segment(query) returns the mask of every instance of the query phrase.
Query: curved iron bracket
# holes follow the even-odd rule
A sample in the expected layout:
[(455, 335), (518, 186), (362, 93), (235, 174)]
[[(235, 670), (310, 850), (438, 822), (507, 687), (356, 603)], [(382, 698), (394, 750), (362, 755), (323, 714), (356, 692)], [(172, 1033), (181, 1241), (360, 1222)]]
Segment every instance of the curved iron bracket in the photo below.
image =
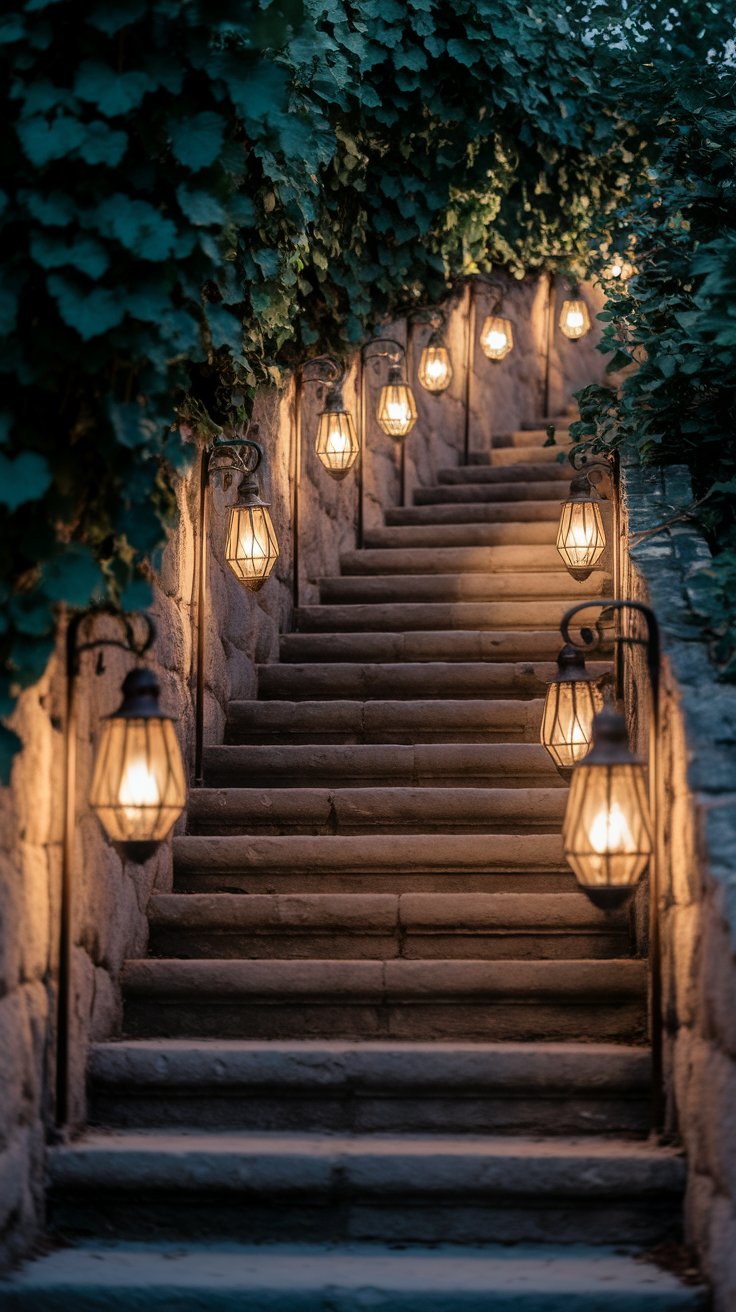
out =
[[(117, 648), (130, 653), (140, 659), (151, 649), (156, 637), (155, 622), (147, 612), (126, 613), (119, 610), (111, 604), (103, 604), (73, 614), (68, 622), (66, 634), (66, 666), (67, 678), (73, 680), (79, 673), (81, 654), (87, 651), (98, 650), (107, 647)], [(84, 623), (103, 615), (116, 619), (123, 627), (124, 639), (104, 638), (91, 639), (83, 642), (79, 641), (80, 632)], [(145, 632), (140, 638), (136, 638), (134, 623), (136, 615), (144, 622)], [(96, 675), (104, 673), (104, 661), (100, 655), (96, 667)]]
[[(405, 366), (406, 360), (406, 348), (394, 338), (375, 338), (363, 344), (360, 351), (360, 356), (363, 367), (369, 361), (373, 360), (376, 371), (380, 368), (380, 360), (388, 359), (392, 364)], [(371, 347), (390, 347), (394, 349), (381, 349), (371, 352)]]
[[(567, 611), (560, 622), (560, 630), (563, 640), (577, 650), (590, 653), (599, 649), (605, 639), (621, 646), (641, 646), (645, 648), (652, 693), (653, 713), (656, 728), (658, 724), (658, 716), (661, 644), (659, 626), (653, 610), (644, 603), (626, 599), (605, 599), (607, 600), (581, 602)], [(605, 621), (612, 619), (614, 613), (628, 611), (641, 615), (646, 623), (646, 636), (618, 633), (604, 634)], [(576, 641), (570, 631), (570, 624), (577, 615), (586, 610), (599, 610), (599, 615), (593, 627), (581, 626), (579, 632), (582, 642)]]

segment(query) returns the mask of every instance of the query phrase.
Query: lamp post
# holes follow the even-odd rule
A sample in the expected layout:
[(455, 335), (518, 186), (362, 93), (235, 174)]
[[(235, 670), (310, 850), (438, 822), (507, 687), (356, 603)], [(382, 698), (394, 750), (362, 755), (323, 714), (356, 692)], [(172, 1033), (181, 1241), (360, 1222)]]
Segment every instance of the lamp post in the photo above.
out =
[(238, 480), (237, 499), (230, 508), (225, 550), (226, 563), (239, 581), (251, 591), (258, 591), (272, 572), (279, 550), (268, 503), (260, 498), (257, 472), (264, 460), (264, 449), (256, 438), (259, 426), (251, 424), (246, 434), (230, 438), (218, 435), (203, 449), (200, 465), (200, 488), (198, 538), (197, 666), (195, 716), (195, 785), (201, 785), (204, 729), (204, 699), (206, 636), (208, 491), (214, 478), (221, 479), (226, 488)]
[[(171, 718), (159, 709), (159, 683), (150, 668), (133, 668), (122, 684), (123, 700), (118, 710), (104, 721), (93, 772), (89, 801), (106, 833), (125, 859), (138, 863), (147, 859), (167, 836), (186, 803), (186, 785), (180, 750)], [(73, 1017), (71, 978), (74, 910), (74, 841), (76, 813), (77, 736), (77, 685), (82, 655), (97, 650), (96, 675), (104, 673), (103, 648), (117, 648), (142, 660), (155, 640), (155, 626), (149, 615), (142, 615), (143, 633), (137, 637), (133, 618), (105, 605), (71, 615), (67, 626), (65, 642), (66, 701), (63, 782), (64, 804), (62, 841), (57, 1004), (55, 1120), (58, 1134), (63, 1134), (70, 1114), (70, 1033)], [(84, 628), (103, 615), (122, 627), (121, 637), (84, 637)]]
[(450, 385), (453, 375), (453, 366), (445, 340), (446, 317), (443, 311), (437, 309), (416, 311), (409, 316), (409, 322), (420, 320), (429, 323), (431, 330), (430, 336), (422, 350), (418, 370), (418, 378), (423, 388), (433, 394), (438, 395), (445, 391)]
[[(660, 650), (659, 626), (652, 609), (643, 603), (626, 599), (585, 601), (569, 609), (560, 625), (563, 640), (577, 651), (595, 651), (603, 639), (603, 620), (625, 612), (641, 617), (645, 626), (644, 634), (614, 632), (616, 647), (641, 646), (645, 653), (650, 699), (647, 790), (643, 763), (629, 751), (624, 716), (609, 706), (594, 717), (592, 750), (574, 767), (563, 829), (563, 848), (582, 888), (597, 905), (616, 906), (629, 899), (648, 864), (649, 874), (650, 1017), (651, 1021), (654, 1126), (661, 1128), (664, 1119), (661, 948), (659, 925), (659, 902), (661, 893), (662, 821), (659, 805)], [(581, 645), (571, 636), (571, 624), (584, 610), (598, 610), (595, 629), (580, 627)]]

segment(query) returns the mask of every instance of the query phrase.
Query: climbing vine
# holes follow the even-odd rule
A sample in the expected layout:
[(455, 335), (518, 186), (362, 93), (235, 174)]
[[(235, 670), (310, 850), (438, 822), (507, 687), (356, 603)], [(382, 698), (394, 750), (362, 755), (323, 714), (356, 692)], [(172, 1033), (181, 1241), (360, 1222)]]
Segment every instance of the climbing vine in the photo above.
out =
[[(80, 607), (104, 595), (127, 609), (147, 603), (149, 577), (173, 515), (172, 480), (192, 456), (178, 422), (222, 423), (244, 413), (258, 384), (275, 384), (313, 345), (345, 351), (383, 315), (444, 294), (454, 278), (499, 263), (517, 273), (584, 260), (592, 232), (614, 215), (647, 161), (652, 124), (619, 109), (606, 86), (613, 61), (608, 30), (596, 38), (583, 5), (509, 0), (250, 0), (77, 0), (16, 0), (0, 19), (0, 59), (8, 96), (0, 132), (5, 188), (0, 194), (3, 276), (0, 285), (0, 718), (11, 711), (17, 691), (40, 677), (53, 647), (58, 606)], [(5, 773), (16, 741), (8, 728), (0, 730), (0, 773)]]

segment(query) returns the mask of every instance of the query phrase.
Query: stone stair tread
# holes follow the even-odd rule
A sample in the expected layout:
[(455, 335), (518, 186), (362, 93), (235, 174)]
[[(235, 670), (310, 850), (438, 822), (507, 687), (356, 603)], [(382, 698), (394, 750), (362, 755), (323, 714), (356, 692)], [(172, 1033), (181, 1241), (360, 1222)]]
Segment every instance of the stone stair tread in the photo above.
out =
[(620, 914), (613, 922), (607, 914), (595, 908), (583, 894), (468, 893), (286, 894), (154, 894), (149, 902), (149, 919), (154, 925), (276, 928), (308, 930), (312, 927), (383, 931), (401, 928), (458, 928), (482, 931), (541, 927), (563, 929), (578, 927), (610, 927), (612, 923), (626, 926), (626, 914)]
[(406, 868), (426, 871), (523, 870), (566, 870), (560, 834), (433, 834), (426, 835), (375, 835), (369, 843), (364, 836), (313, 835), (263, 836), (209, 836), (185, 835), (174, 839), (174, 861), (176, 871), (240, 872), (257, 869), (315, 871), (399, 871)]
[[(546, 630), (512, 631), (438, 629), (426, 631), (419, 630), (403, 632), (382, 631), (293, 633), (281, 636), (280, 655), (282, 664), (309, 663), (317, 660), (321, 663), (419, 663), (432, 662), (450, 664), (457, 662), (475, 663), (480, 661), (487, 667), (496, 662), (509, 663), (546, 661), (553, 664), (562, 645), (559, 629), (550, 628)], [(268, 669), (275, 670), (280, 666), (274, 662)]]
[[(492, 548), (515, 549), (531, 546), (547, 547), (554, 544), (556, 536), (556, 525), (551, 517), (538, 522), (415, 524), (398, 525), (367, 529), (365, 533), (365, 550), (372, 551), (394, 549), (426, 549), (439, 550)], [(355, 551), (345, 553), (348, 559), (358, 558), (361, 553)]]
[[(283, 724), (311, 726), (315, 733), (338, 726), (371, 728), (389, 717), (420, 727), (425, 716), (433, 722), (471, 714), (466, 708), (471, 703), (480, 723), (492, 723), (494, 714), (507, 720), (512, 713), (507, 707), (516, 705), (522, 718), (524, 705), (530, 700), (545, 698), (547, 685), (557, 672), (556, 662), (531, 660), (512, 662), (457, 661), (343, 662), (336, 660), (325, 666), (320, 662), (258, 666), (259, 700), (234, 700), (229, 704), (228, 734), (248, 728), (259, 732)], [(587, 662), (587, 669), (598, 679), (611, 669), (608, 662)]]
[(295, 613), (295, 625), (300, 631), (341, 632), (360, 630), (379, 631), (468, 629), (498, 632), (512, 630), (522, 632), (525, 625), (536, 631), (541, 627), (557, 630), (575, 594), (585, 600), (594, 592), (605, 593), (611, 591), (607, 579), (593, 574), (578, 593), (554, 600), (533, 599), (467, 602), (461, 601), (429, 602), (372, 602), (301, 606)]
[(511, 501), (482, 501), (478, 499), (459, 504), (447, 496), (444, 501), (407, 507), (396, 507), (385, 512), (385, 523), (387, 527), (402, 526), (484, 525), (558, 523), (562, 497), (558, 495), (559, 489), (553, 487), (554, 497), (549, 496), (550, 485), (546, 485), (541, 498)]
[(375, 1312), (427, 1312), (489, 1312), (569, 1312), (620, 1312), (624, 1306), (635, 1312), (695, 1312), (706, 1307), (703, 1289), (690, 1287), (652, 1263), (613, 1248), (573, 1246), (493, 1246), (459, 1249), (453, 1245), (397, 1251), (388, 1245), (201, 1245), (193, 1243), (68, 1246), (28, 1262), (0, 1286), (7, 1312), (66, 1312), (71, 1305), (83, 1312), (104, 1306), (107, 1312), (126, 1312), (145, 1307), (148, 1312), (196, 1312), (233, 1312), (234, 1307), (255, 1312), (324, 1312), (327, 1298), (334, 1312), (360, 1312), (369, 1306)]
[[(580, 594), (580, 584), (561, 568), (542, 571), (494, 572), (387, 574), (358, 574), (321, 577), (319, 585), (320, 599), (327, 604), (382, 604), (396, 602), (469, 602), (503, 599), (516, 603), (541, 598), (563, 598), (576, 601)], [(588, 594), (595, 597), (609, 584), (604, 571), (596, 571), (586, 581)]]
[(229, 1082), (294, 1086), (313, 1083), (321, 1090), (332, 1086), (365, 1087), (452, 1088), (465, 1093), (476, 1087), (536, 1090), (612, 1090), (648, 1092), (652, 1059), (647, 1047), (608, 1043), (493, 1043), (373, 1041), (366, 1043), (332, 1040), (158, 1039), (126, 1039), (92, 1045), (89, 1070), (93, 1081), (117, 1087), (129, 1083), (134, 1087), (225, 1084)]
[(435, 574), (450, 576), (464, 573), (503, 574), (509, 571), (526, 571), (536, 574), (560, 571), (561, 560), (554, 543), (554, 533), (550, 530), (545, 544), (485, 546), (443, 546), (439, 544), (426, 547), (380, 548), (343, 552), (340, 558), (342, 576)]
[(127, 960), (122, 974), (125, 997), (203, 998), (212, 993), (222, 996), (267, 1000), (283, 1005), (287, 998), (314, 998), (339, 996), (340, 1000), (381, 998), (385, 1000), (481, 998), (526, 1000), (575, 998), (595, 1008), (603, 1001), (613, 1005), (618, 999), (640, 998), (646, 990), (646, 962), (632, 958), (571, 960), (489, 961), (482, 959), (413, 960), (393, 959), (384, 960), (304, 959), (293, 960), (144, 958)]
[(680, 1195), (684, 1184), (684, 1160), (679, 1149), (632, 1140), (573, 1138), (414, 1135), (386, 1136), (213, 1132), (92, 1131), (76, 1142), (50, 1150), (49, 1165), (52, 1186), (57, 1189), (111, 1188), (122, 1192), (150, 1188), (200, 1191), (210, 1187), (232, 1192), (289, 1194), (321, 1189), (438, 1193), (490, 1191), (510, 1197), (547, 1194), (553, 1197), (624, 1197), (662, 1193)]
[[(513, 485), (517, 484), (532, 485), (549, 482), (560, 484), (568, 483), (575, 474), (568, 460), (558, 461), (559, 452), (550, 447), (539, 462), (534, 463), (525, 458), (514, 463), (506, 464), (503, 456), (499, 462), (486, 466), (461, 465), (438, 470), (436, 484), (431, 486), (450, 484)], [(501, 456), (501, 452), (492, 454), (492, 461), (495, 454)]]
[(336, 788), (198, 789), (190, 800), (190, 822), (199, 828), (203, 823), (224, 825), (223, 833), (235, 824), (252, 827), (259, 824), (292, 826), (297, 823), (330, 826), (330, 835), (364, 825), (378, 833), (402, 821), (446, 829), (465, 824), (503, 823), (504, 818), (526, 827), (534, 825), (556, 829), (562, 824), (567, 795), (566, 788), (533, 789), (435, 788), (389, 787)]
[[(560, 504), (564, 500), (570, 477), (568, 470), (563, 478), (554, 471), (543, 476), (538, 471), (533, 480), (505, 478), (501, 480), (497, 478), (470, 479), (469, 474), (512, 474), (513, 470), (494, 470), (481, 467), (467, 467), (463, 472), (469, 477), (449, 479), (435, 486), (417, 487), (414, 492), (414, 506), (419, 507), (438, 505), (484, 503), (517, 503), (546, 501), (554, 504), (558, 518)], [(544, 465), (537, 469), (548, 471), (554, 467)], [(448, 475), (459, 471), (447, 471)], [(519, 508), (514, 504), (515, 513)]]

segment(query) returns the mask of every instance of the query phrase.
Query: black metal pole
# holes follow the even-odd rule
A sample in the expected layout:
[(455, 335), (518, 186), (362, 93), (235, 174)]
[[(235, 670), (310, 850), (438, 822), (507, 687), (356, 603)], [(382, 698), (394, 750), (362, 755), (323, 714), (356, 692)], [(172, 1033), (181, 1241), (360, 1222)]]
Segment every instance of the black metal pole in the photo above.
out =
[(470, 433), (472, 394), (472, 384), (474, 367), (476, 320), (476, 307), (475, 282), (472, 278), (468, 284), (468, 302), (466, 348), (466, 364), (464, 402), (464, 435), (463, 448), (465, 465), (469, 464), (470, 446)]
[(545, 418), (549, 417), (550, 413), (551, 371), (551, 356), (554, 339), (554, 321), (556, 306), (556, 282), (554, 276), (550, 271), (547, 276), (548, 295), (547, 300), (545, 361), (543, 408)]
[(357, 549), (362, 549), (364, 545), (364, 483), (367, 448), (365, 428), (364, 369), (361, 352), (358, 352), (356, 366), (356, 397), (358, 402), (360, 451), (358, 459), (357, 480)]
[(301, 459), (302, 425), (303, 369), (299, 366), (295, 375), (294, 408), (294, 469), (292, 531), (293, 573), (292, 584), (292, 597), (294, 613), (299, 608), (300, 598), (300, 549), (299, 536)]
[(197, 609), (197, 656), (195, 722), (195, 746), (194, 779), (195, 786), (201, 786), (203, 777), (204, 696), (206, 648), (206, 598), (207, 594), (206, 577), (208, 565), (207, 558), (207, 491), (209, 480), (209, 451), (206, 447), (202, 453), (200, 468), (200, 494), (198, 528), (198, 566)]

